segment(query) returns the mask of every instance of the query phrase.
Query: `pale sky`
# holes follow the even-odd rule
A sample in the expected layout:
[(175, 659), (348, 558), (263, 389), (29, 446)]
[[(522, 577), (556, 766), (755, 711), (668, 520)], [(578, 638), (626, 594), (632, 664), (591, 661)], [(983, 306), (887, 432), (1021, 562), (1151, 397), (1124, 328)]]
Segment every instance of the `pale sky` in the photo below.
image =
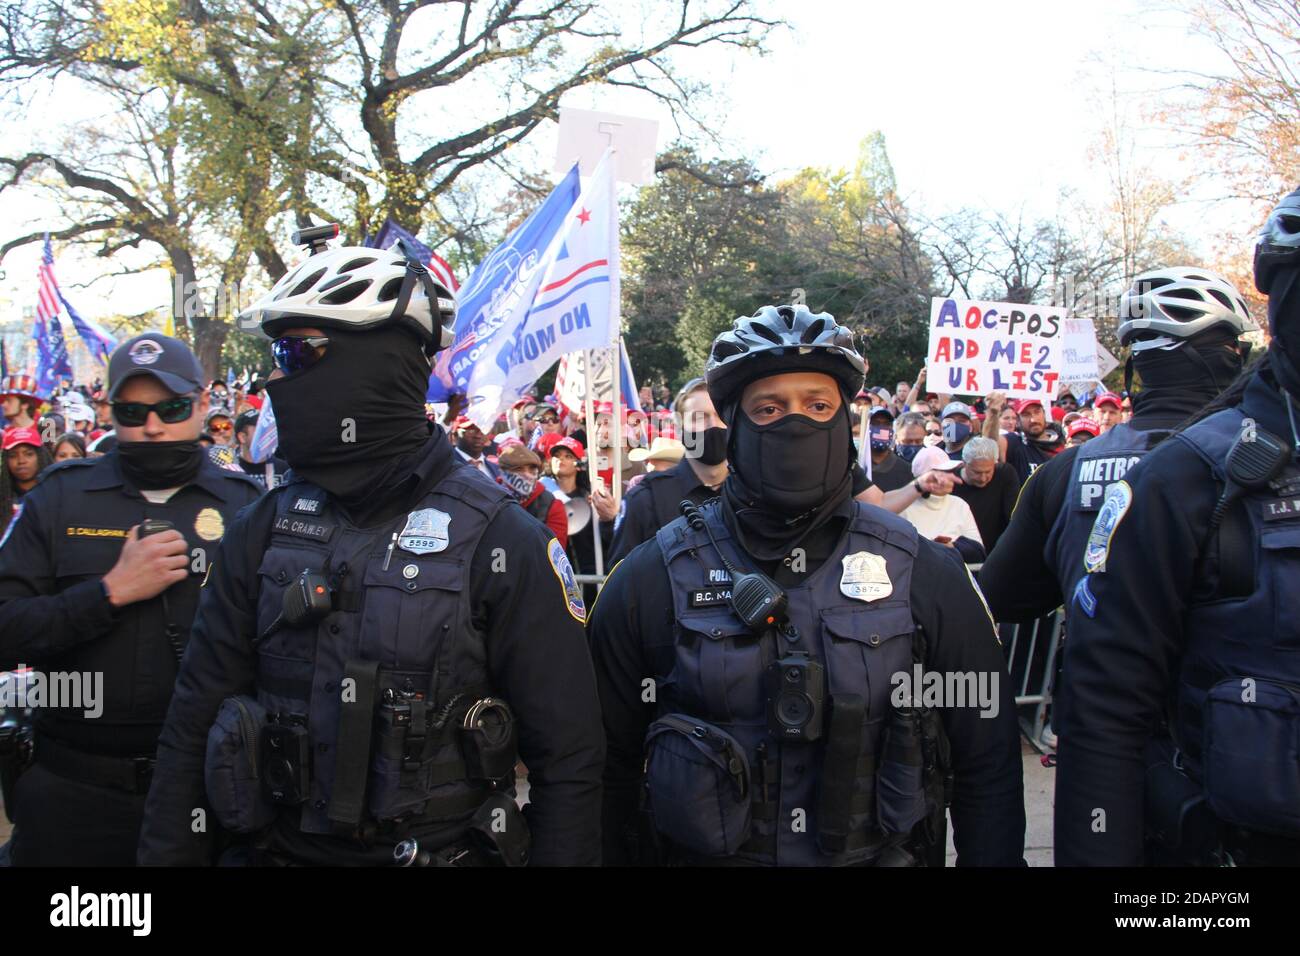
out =
[[(1104, 192), (1105, 180), (1089, 163), (1088, 152), (1107, 120), (1107, 93), (1114, 82), (1142, 147), (1141, 158), (1163, 175), (1181, 171), (1179, 144), (1152, 130), (1142, 114), (1164, 97), (1157, 88), (1170, 81), (1149, 71), (1205, 64), (1207, 52), (1187, 36), (1182, 15), (1142, 0), (1094, 0), (1085, 4), (1038, 0), (998, 0), (981, 4), (943, 0), (920, 3), (783, 0), (767, 6), (792, 24), (772, 37), (768, 56), (758, 57), (727, 48), (681, 57), (681, 66), (708, 76), (720, 98), (709, 110), (728, 155), (748, 155), (775, 179), (807, 166), (845, 167), (853, 162), (859, 141), (876, 129), (883, 131), (902, 193), (916, 211), (932, 216), (964, 206), (1050, 216), (1063, 187), (1094, 197)], [(171, 281), (161, 270), (130, 279), (105, 279), (86, 291), (73, 286), (112, 269), (92, 256), (77, 256), (61, 253), (57, 269), (65, 291), (81, 311), (92, 316), (137, 312), (169, 303)], [(1212, 184), (1172, 212), (1169, 221), (1195, 238), (1208, 230), (1237, 232), (1234, 241), (1246, 242), (1256, 226), (1253, 212), (1215, 201)], [(34, 300), (38, 244), (7, 255), (0, 284), (0, 321), (12, 321)], [(641, 93), (594, 87), (572, 93), (565, 105), (661, 117), (660, 148), (675, 134), (657, 104)], [(5, 192), (0, 234), (4, 239), (58, 222), (47, 218), (52, 212), (22, 193)], [(74, 116), (84, 107), (62, 90), (38, 96), (39, 116)], [(530, 142), (542, 168), (549, 170), (554, 157), (555, 127), (547, 123)], [(6, 152), (35, 148), (35, 118), (8, 135)]]

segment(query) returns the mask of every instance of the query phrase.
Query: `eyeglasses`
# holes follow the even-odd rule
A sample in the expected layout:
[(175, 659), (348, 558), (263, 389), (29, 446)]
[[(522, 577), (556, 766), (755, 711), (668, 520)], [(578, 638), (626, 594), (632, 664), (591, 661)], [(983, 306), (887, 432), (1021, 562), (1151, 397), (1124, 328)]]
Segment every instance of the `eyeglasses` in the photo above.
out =
[(232, 432), (233, 426), (229, 423), (223, 424), (211, 424), (208, 430), (211, 432)]
[(539, 423), (544, 424), (559, 424), (559, 418), (553, 415), (549, 415), (538, 419)]
[(287, 375), (311, 367), (322, 357), (320, 349), (329, 344), (329, 338), (324, 336), (281, 336), (271, 342), (271, 350), (276, 366)]
[(138, 427), (145, 425), (149, 412), (155, 412), (163, 423), (174, 424), (187, 420), (192, 415), (193, 397), (176, 397), (153, 404), (148, 404), (133, 402), (112, 402), (113, 416), (121, 426)]

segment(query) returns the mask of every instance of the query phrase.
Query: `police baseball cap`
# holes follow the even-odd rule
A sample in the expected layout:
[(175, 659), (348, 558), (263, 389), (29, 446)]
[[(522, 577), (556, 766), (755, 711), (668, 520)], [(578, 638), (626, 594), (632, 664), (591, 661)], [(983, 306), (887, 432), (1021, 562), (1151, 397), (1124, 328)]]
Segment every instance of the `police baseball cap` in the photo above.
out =
[(157, 332), (147, 332), (130, 339), (115, 349), (108, 362), (108, 401), (114, 401), (125, 382), (138, 375), (152, 375), (166, 388), (179, 396), (199, 391), (204, 380), (203, 370), (194, 354), (184, 342)]

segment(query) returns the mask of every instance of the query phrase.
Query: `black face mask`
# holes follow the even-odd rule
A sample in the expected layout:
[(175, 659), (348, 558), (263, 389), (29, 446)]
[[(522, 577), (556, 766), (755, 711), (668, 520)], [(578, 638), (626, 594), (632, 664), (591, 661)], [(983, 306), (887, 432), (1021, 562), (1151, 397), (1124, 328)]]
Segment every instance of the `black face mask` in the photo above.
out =
[(684, 431), (683, 443), (687, 451), (687, 457), (695, 459), (705, 466), (714, 466), (726, 461), (729, 432), (726, 427), (715, 426), (699, 431)]
[(1271, 360), (1274, 375), (1282, 387), (1293, 396), (1300, 397), (1300, 277), (1300, 270), (1288, 269), (1279, 272), (1273, 280), (1268, 301), (1269, 326), (1273, 340), (1273, 353)]
[(730, 465), (756, 499), (771, 511), (793, 517), (817, 508), (835, 494), (847, 480), (853, 459), (851, 424), (846, 413), (837, 413), (830, 421), (820, 422), (801, 414), (789, 414), (767, 425), (755, 425), (743, 411), (738, 411), (734, 418), (734, 431), (730, 451)]
[(1132, 353), (1132, 366), (1142, 378), (1143, 389), (1135, 397), (1134, 411), (1148, 416), (1165, 413), (1178, 417), (1190, 415), (1211, 401), (1237, 377), (1243, 365), (1243, 358), (1236, 346), (1237, 336), (1228, 330), (1214, 330), (1197, 336), (1174, 350), (1150, 349)]
[(430, 366), (413, 334), (401, 328), (390, 327), (358, 332), (330, 330), (326, 354), (311, 367), (267, 383), (278, 427), (279, 449), (294, 471), (344, 500), (354, 502), (372, 493), (392, 471), (427, 444), (430, 434), (424, 409)]
[(205, 454), (197, 439), (187, 441), (135, 442), (118, 441), (116, 448), (123, 474), (137, 489), (152, 490), (175, 488), (186, 484), (197, 475)]

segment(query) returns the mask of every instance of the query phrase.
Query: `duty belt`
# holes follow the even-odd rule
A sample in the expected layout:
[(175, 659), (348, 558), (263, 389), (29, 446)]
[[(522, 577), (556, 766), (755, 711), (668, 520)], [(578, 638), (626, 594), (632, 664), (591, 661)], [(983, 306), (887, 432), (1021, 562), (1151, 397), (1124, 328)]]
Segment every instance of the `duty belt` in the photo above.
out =
[(147, 794), (156, 760), (153, 756), (111, 757), (94, 754), (67, 746), (46, 736), (38, 736), (33, 747), (34, 761), (59, 776), (86, 784), (137, 794)]

